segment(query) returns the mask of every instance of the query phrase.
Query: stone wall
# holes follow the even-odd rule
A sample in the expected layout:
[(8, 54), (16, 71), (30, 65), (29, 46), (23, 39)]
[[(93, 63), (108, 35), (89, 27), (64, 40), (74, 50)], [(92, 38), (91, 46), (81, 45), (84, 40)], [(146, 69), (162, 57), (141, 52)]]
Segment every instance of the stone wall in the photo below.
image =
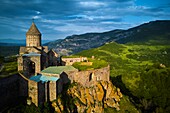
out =
[(18, 66), (18, 71), (23, 71), (23, 60), (22, 56), (19, 56), (17, 60)]
[(59, 59), (59, 55), (55, 52), (52, 50), (51, 49), (48, 53), (48, 62), (49, 66), (55, 66), (60, 65)]
[[(35, 66), (36, 70), (35, 70), (36, 72), (34, 73), (40, 73), (41, 70), (47, 67), (48, 67), (48, 55), (47, 57), (48, 47), (46, 46), (40, 46), (38, 47), (20, 47), (20, 51), (19, 52), (20, 56), (18, 56), (18, 71), (22, 71), (26, 69), (24, 68), (27, 68), (28, 63), (25, 64), (24, 61), (25, 60), (27, 59), (28, 62), (28, 59), (32, 62), (36, 63), (36, 68)], [(29, 56), (28, 58), (24, 58), (26, 57), (22, 55), (24, 54), (28, 54), (30, 53), (34, 53), (41, 54), (41, 56)], [(23, 73), (27, 75), (27, 71), (26, 73)], [(25, 70), (28, 71), (30, 70)]]
[(109, 81), (110, 79), (110, 67), (108, 64), (108, 66), (103, 68), (93, 70), (81, 71), (76, 72), (78, 71), (74, 71), (66, 72), (67, 76), (68, 74), (68, 79), (72, 80), (71, 81), (71, 82), (76, 81), (74, 82), (78, 82), (85, 86), (87, 86), (91, 84), (92, 82), (97, 81), (103, 80), (104, 81)]
[(18, 79), (19, 75), (12, 75), (12, 76), (5, 78), (0, 79), (0, 113), (1, 111), (1, 110), (10, 105), (15, 104), (13, 103), (17, 104), (19, 95), (19, 81)]
[(28, 92), (30, 94), (27, 96), (31, 97), (33, 103), (37, 106), (42, 105), (44, 102), (51, 101), (55, 100), (57, 97), (57, 82), (51, 81), (43, 83), (41, 82), (37, 82), (29, 80), (29, 86), (28, 84), (29, 88)]
[(62, 58), (62, 65), (65, 65), (63, 66), (68, 65), (73, 65), (73, 63), (78, 62), (82, 62), (88, 59), (86, 58), (88, 57), (81, 57), (79, 58)]
[(109, 66), (102, 68), (93, 70), (81, 71), (70, 71), (64, 72), (59, 75), (60, 74), (44, 73), (40, 73), (47, 76), (54, 76), (60, 78), (58, 82), (58, 92), (61, 92), (62, 88), (61, 88), (63, 84), (65, 84), (69, 82), (74, 82), (72, 81), (78, 82), (85, 86), (85, 85), (89, 85), (90, 84), (94, 81), (98, 81), (102, 80), (105, 81), (109, 81), (110, 79), (110, 66)]
[[(41, 105), (46, 101), (52, 101), (56, 99), (58, 93), (61, 93), (63, 88), (63, 85), (69, 82), (73, 82), (74, 81), (80, 83), (84, 86), (88, 86), (87, 87), (91, 85), (96, 81), (100, 81), (101, 80), (105, 81), (109, 81), (110, 73), (110, 66), (109, 66), (99, 69), (83, 71), (70, 71), (61, 73), (60, 75), (58, 74), (42, 73), (43, 75), (50, 76), (54, 76), (59, 78), (60, 79), (56, 82), (54, 82), (52, 81), (43, 83), (41, 82), (36, 82), (23, 77), (23, 82), (21, 86), (22, 95), (25, 95), (27, 92), (28, 94), (28, 96), (32, 98), (32, 101), (36, 106)], [(27, 87), (28, 91), (26, 91), (25, 92), (24, 87)]]
[(28, 96), (31, 97), (32, 102), (37, 106), (38, 106), (38, 86), (37, 82), (31, 81), (32, 80), (28, 81)]
[(36, 47), (38, 46), (31, 47), (33, 46), (29, 47), (29, 46), (24, 47), (26, 46), (21, 46), (19, 52), (20, 55), (28, 53), (36, 52), (35, 53), (41, 54), (41, 53), (43, 50), (46, 54), (48, 51), (48, 46), (40, 46)]
[[(64, 78), (63, 80), (59, 79), (57, 82), (53, 81), (43, 82), (39, 81), (41, 82), (36, 82), (26, 78), (25, 76), (21, 74), (22, 81), (26, 81), (25, 83), (27, 83), (27, 87), (26, 84), (25, 85), (21, 85), (22, 88), (21, 89), (23, 95), (27, 93), (27, 97), (31, 97), (31, 101), (37, 106), (42, 105), (44, 102), (51, 101), (55, 100), (57, 98), (57, 94), (60, 93), (61, 93), (63, 86), (63, 82)], [(27, 88), (27, 91), (24, 90), (26, 90)], [(25, 86), (25, 89), (24, 88)]]
[(31, 80), (27, 78), (22, 74), (20, 72), (20, 89), (19, 94), (20, 92), (19, 96), (30, 97), (31, 97), (31, 100), (36, 106), (41, 105), (45, 102), (45, 83), (40, 82), (36, 82)]
[(48, 100), (52, 101), (56, 99), (57, 97), (57, 83), (54, 81), (50, 81), (49, 84), (49, 88), (50, 92), (49, 90), (50, 99)]
[(41, 72), (41, 74), (47, 76), (51, 76), (60, 78), (60, 75), (58, 74), (49, 73), (45, 73)]
[(26, 46), (41, 46), (41, 35), (27, 35), (26, 38)]
[[(23, 57), (23, 67), (24, 75), (28, 76), (28, 77), (32, 74), (36, 75), (36, 74), (40, 73), (41, 69), (41, 56), (33, 56), (29, 57)], [(31, 66), (30, 68), (30, 63), (34, 63), (34, 66)], [(32, 72), (32, 71), (34, 67), (34, 71), (36, 72)]]

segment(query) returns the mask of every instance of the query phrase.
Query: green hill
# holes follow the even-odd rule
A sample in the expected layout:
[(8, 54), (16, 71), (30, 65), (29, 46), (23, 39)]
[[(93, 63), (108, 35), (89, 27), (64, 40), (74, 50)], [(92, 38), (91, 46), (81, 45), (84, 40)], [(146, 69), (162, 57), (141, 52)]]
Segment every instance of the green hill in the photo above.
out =
[(110, 42), (112, 43), (105, 44), (105, 45), (98, 48), (87, 50), (81, 52), (76, 54), (77, 55), (89, 57), (94, 56), (98, 59), (98, 58), (106, 61), (110, 64), (111, 68), (111, 75), (114, 76), (120, 75), (124, 73), (135, 71), (140, 72), (140, 70), (148, 65), (152, 65), (156, 63), (161, 64), (165, 64), (166, 66), (170, 66), (170, 45), (157, 45), (131, 44), (118, 44), (114, 42)]
[(0, 46), (0, 56), (4, 56), (4, 57), (18, 54), (19, 50), (19, 47), (21, 46)]
[[(139, 112), (150, 113), (166, 113), (170, 112), (170, 71), (170, 45), (166, 45), (158, 44), (160, 45), (150, 44), (118, 44), (114, 42), (103, 45), (103, 46), (100, 47), (88, 50), (86, 50), (76, 54), (76, 55), (89, 57), (93, 56), (97, 59), (101, 59), (106, 61), (110, 64), (111, 72), (111, 80), (113, 84), (117, 87), (119, 87), (124, 96), (123, 95), (123, 99), (120, 103), (120, 112), (133, 112), (135, 108), (139, 110)], [(108, 112), (111, 112), (113, 110), (108, 109)]]

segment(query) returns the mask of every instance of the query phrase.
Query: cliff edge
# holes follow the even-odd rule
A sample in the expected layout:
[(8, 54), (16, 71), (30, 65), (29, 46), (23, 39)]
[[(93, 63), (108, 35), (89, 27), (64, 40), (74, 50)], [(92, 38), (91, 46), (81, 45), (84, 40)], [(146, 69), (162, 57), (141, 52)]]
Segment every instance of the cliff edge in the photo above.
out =
[(117, 110), (120, 110), (119, 105), (120, 100), (122, 97), (122, 93), (121, 93), (119, 88), (117, 88), (109, 81), (97, 81), (99, 82), (95, 82), (89, 87), (84, 87), (80, 84), (79, 83), (75, 83), (71, 84), (70, 88), (68, 88), (65, 92), (65, 94), (60, 97), (55, 101), (52, 104), (52, 105), (55, 109), (56, 112), (60, 113), (64, 111), (73, 112), (84, 113), (82, 112), (91, 113), (93, 112), (98, 113), (102, 113), (104, 112), (104, 108), (109, 108), (107, 107), (114, 108)]

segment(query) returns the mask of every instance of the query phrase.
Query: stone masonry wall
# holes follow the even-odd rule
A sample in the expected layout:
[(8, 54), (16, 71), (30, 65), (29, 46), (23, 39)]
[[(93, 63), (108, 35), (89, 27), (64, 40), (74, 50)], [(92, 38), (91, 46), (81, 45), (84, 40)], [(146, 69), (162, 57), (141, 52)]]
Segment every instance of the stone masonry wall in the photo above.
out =
[(47, 76), (51, 76), (60, 78), (60, 75), (58, 74), (49, 73), (45, 73), (41, 72), (41, 74)]
[(31, 81), (32, 80), (28, 81), (28, 87), (29, 85), (28, 92), (28, 96), (31, 97), (32, 102), (37, 106), (38, 106), (38, 86), (37, 82)]
[(87, 60), (87, 57), (82, 57), (78, 58), (62, 58), (62, 62), (63, 64), (61, 65), (71, 65), (76, 62), (81, 62)]
[(50, 101), (52, 101), (56, 99), (57, 95), (57, 86), (55, 81), (50, 81), (49, 84), (49, 88), (50, 92), (49, 90), (50, 95), (49, 93), (50, 97)]
[(74, 71), (70, 72), (66, 72), (68, 76), (68, 78), (72, 81), (70, 82), (76, 81), (74, 82), (78, 82), (85, 86), (86, 86), (90, 85), (92, 81), (98, 81), (102, 80), (105, 81), (109, 81), (110, 79), (110, 66), (108, 66), (100, 69), (90, 70), (84, 71), (72, 72)]
[(46, 99), (49, 97), (47, 97), (47, 93), (48, 93), (50, 92), (47, 92), (51, 90), (47, 87), (45, 87), (46, 83), (47, 85), (48, 83), (37, 82), (30, 80), (28, 82), (28, 96), (31, 97), (32, 102), (37, 106), (41, 105), (46, 101), (50, 99)]
[(31, 35), (27, 35), (26, 38), (26, 46), (41, 46), (41, 35), (33, 35), (35, 36)]
[(20, 75), (12, 75), (12, 76), (5, 78), (0, 79), (0, 113), (1, 111), (1, 110), (8, 106), (12, 104), (17, 103), (17, 102), (19, 95), (19, 83), (18, 76)]
[(17, 60), (18, 66), (18, 71), (23, 71), (23, 60), (22, 56), (19, 56)]

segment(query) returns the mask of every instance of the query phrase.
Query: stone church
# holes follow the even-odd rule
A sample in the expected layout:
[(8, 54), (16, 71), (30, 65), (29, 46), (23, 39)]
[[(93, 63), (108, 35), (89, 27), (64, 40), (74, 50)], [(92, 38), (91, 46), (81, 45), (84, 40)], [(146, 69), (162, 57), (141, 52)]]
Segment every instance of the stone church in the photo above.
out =
[(48, 47), (46, 46), (42, 46), (41, 41), (41, 34), (34, 22), (33, 22), (29, 30), (27, 31), (26, 36), (26, 46), (24, 47), (20, 47), (18, 58), (18, 69), (20, 76), (21, 74), (20, 87), (20, 96), (29, 97), (30, 101), (36, 105), (37, 106), (41, 105), (45, 102), (50, 101), (52, 101), (56, 99), (58, 94), (62, 92), (63, 86), (65, 84), (69, 82), (74, 82), (72, 81), (78, 82), (85, 86), (89, 86), (88, 85), (93, 83), (93, 81), (98, 81), (100, 80), (109, 81), (110, 73), (110, 68), (109, 66), (99, 69), (80, 71), (71, 65), (75, 62), (82, 62), (87, 61), (87, 57), (71, 58), (61, 58), (57, 53), (52, 50), (48, 51)]
[[(46, 46), (42, 46), (41, 41), (41, 34), (37, 27), (36, 26), (34, 22), (33, 22), (29, 30), (27, 31), (26, 36), (26, 47), (20, 47), (18, 61), (18, 71), (20, 71), (24, 73), (24, 75), (28, 76), (31, 75), (36, 75), (41, 72), (41, 71), (49, 66), (49, 64), (57, 65), (56, 58), (57, 60), (58, 55), (53, 51), (52, 50), (48, 51), (48, 47)], [(55, 63), (55, 64), (53, 63), (54, 61)], [(50, 58), (49, 60), (47, 59)]]

